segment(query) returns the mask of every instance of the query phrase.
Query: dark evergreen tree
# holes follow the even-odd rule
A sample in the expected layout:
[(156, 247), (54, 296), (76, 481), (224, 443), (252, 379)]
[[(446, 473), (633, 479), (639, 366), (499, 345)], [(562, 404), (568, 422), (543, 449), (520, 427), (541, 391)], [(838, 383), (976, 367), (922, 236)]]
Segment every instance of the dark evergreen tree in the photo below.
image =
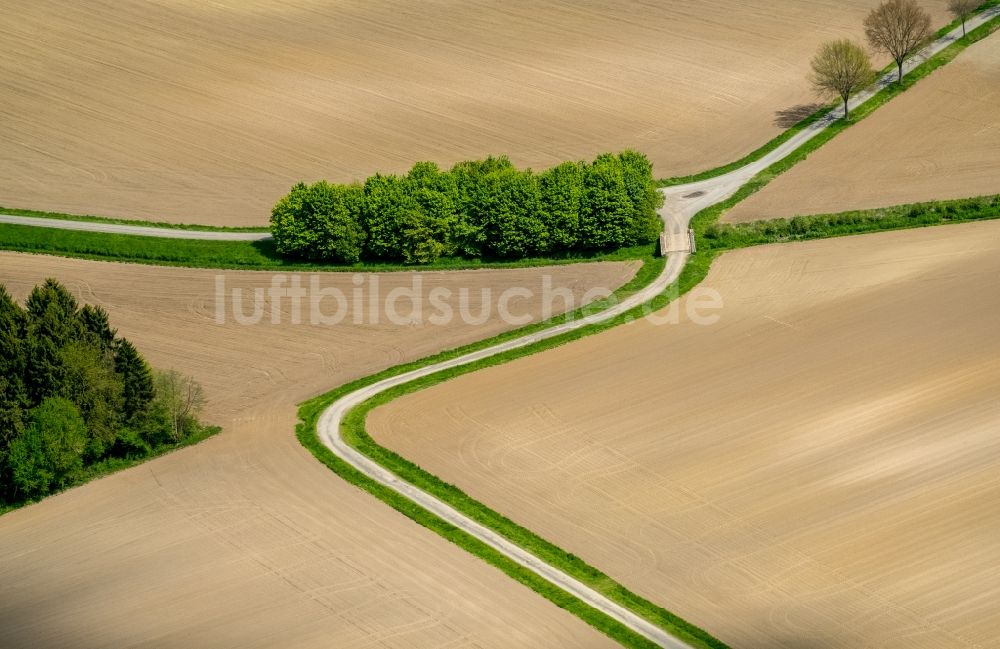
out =
[(106, 352), (112, 352), (117, 331), (111, 328), (107, 312), (101, 306), (93, 306), (88, 304), (83, 306), (80, 310), (79, 315), (80, 320), (85, 330), (96, 339), (102, 350)]
[(126, 422), (132, 423), (144, 414), (154, 395), (154, 387), (152, 371), (133, 344), (128, 339), (118, 339), (115, 350), (115, 369), (121, 377), (123, 382), (123, 417)]
[(65, 366), (60, 354), (61, 349), (82, 336), (84, 331), (82, 323), (77, 316), (77, 301), (63, 286), (53, 279), (49, 279), (33, 290), (26, 301), (27, 319), (26, 335), (27, 353), (26, 387), (30, 405), (38, 404), (47, 396), (57, 393), (61, 390), (65, 377)]
[(11, 297), (4, 286), (0, 285), (0, 465), (6, 445), (21, 429), (23, 410), (27, 404), (27, 392), (25, 382), (27, 355), (25, 340), (26, 313)]

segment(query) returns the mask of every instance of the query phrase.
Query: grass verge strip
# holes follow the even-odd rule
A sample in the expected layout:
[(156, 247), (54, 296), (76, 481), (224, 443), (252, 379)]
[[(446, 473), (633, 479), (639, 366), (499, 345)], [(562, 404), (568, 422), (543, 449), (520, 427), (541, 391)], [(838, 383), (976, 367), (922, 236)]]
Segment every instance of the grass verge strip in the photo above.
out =
[(827, 214), (733, 224), (712, 223), (701, 229), (701, 244), (715, 250), (728, 250), (764, 244), (783, 243), (867, 233), (1000, 218), (1000, 194), (972, 198), (907, 204), (892, 207)]

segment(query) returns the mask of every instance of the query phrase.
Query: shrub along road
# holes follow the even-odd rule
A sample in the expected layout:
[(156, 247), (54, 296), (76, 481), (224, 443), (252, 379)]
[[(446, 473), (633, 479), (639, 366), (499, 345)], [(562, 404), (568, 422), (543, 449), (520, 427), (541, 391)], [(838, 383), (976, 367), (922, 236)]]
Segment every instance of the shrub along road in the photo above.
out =
[[(341, 423), (349, 411), (373, 397), (392, 388), (430, 375), (466, 365), (615, 318), (652, 301), (677, 281), (691, 253), (680, 244), (668, 252), (668, 262), (658, 277), (643, 289), (603, 311), (454, 358), (415, 369), (361, 388), (339, 398), (323, 412), (317, 427), (320, 438), (333, 453), (369, 478), (399, 494), (497, 551), (516, 563), (569, 593), (657, 645), (672, 649), (690, 648), (687, 644), (558, 568), (542, 561), (516, 544), (455, 509), (440, 499), (406, 482), (350, 446), (341, 435)], [(683, 241), (692, 218), (702, 210), (727, 200), (756, 175), (800, 149), (836, 121), (842, 110), (837, 109), (809, 126), (757, 161), (718, 177), (662, 190), (667, 200), (660, 212), (669, 241)], [(260, 233), (204, 232), (48, 219), (30, 219), (31, 226), (42, 220), (47, 227), (178, 238), (205, 238), (221, 240), (243, 240), (268, 236)], [(959, 27), (931, 44), (905, 67), (910, 71), (926, 58), (941, 51), (962, 35)], [(851, 102), (852, 108), (863, 104), (894, 79), (894, 73), (881, 78), (874, 89), (858, 95)], [(1000, 15), (1000, 7), (993, 7), (970, 19), (967, 24), (970, 31)], [(29, 217), (0, 217), (0, 222), (29, 224)]]

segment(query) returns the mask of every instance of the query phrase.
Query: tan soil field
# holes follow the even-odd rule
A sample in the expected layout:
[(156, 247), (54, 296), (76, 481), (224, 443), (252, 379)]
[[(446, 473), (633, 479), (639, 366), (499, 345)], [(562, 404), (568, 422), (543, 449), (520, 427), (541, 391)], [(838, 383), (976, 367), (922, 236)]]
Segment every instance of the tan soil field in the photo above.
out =
[(704, 285), (720, 292), (725, 305), (713, 326), (634, 323), (547, 352), (458, 378), (378, 407), (368, 420), (377, 440), (597, 567), (636, 591), (708, 630), (737, 649), (995, 649), (1000, 647), (1000, 347), (997, 325), (1000, 314), (1000, 221), (757, 248), (729, 253), (717, 260)]
[[(266, 224), (272, 204), (296, 181), (324, 178), (347, 182), (376, 172), (403, 172), (419, 159), (442, 163), (507, 153), (515, 163), (537, 168), (631, 146), (648, 153), (661, 177), (691, 173), (735, 160), (778, 134), (777, 113), (814, 101), (805, 76), (809, 58), (821, 40), (861, 34), (861, 19), (877, 0), (724, 0), (709, 7), (697, 0), (652, 3), (633, 0), (503, 2), (435, 0), (415, 4), (398, 0), (243, 0), (226, 3), (197, 0), (96, 2), (41, 0), (0, 6), (0, 142), (0, 206), (222, 225)], [(936, 23), (947, 23), (942, 1), (934, 4)]]
[[(400, 649), (478, 647), (614, 647), (614, 642), (481, 561), (402, 516), (321, 466), (293, 437), (298, 401), (389, 366), (493, 335), (507, 328), (496, 316), (481, 326), (341, 326), (215, 324), (214, 271), (160, 268), (0, 253), (0, 280), (20, 299), (44, 277), (58, 277), (82, 299), (105, 307), (121, 333), (135, 341), (155, 367), (180, 369), (204, 383), (209, 401), (205, 419), (224, 426), (222, 435), (0, 517), (0, 646), (47, 648), (120, 647), (392, 647)], [(475, 297), (481, 288), (536, 287), (543, 272), (578, 296), (592, 286), (618, 286), (634, 274), (630, 264), (594, 264), (560, 268), (423, 274), (425, 289), (469, 287)], [(270, 273), (226, 272), (228, 287), (269, 287)], [(409, 272), (380, 275), (383, 291), (409, 283)], [(354, 287), (350, 274), (324, 274), (322, 286)]]
[(882, 207), (915, 202), (950, 199), (1000, 193), (1000, 35), (994, 35), (962, 51), (956, 59), (851, 128), (723, 216), (723, 221), (734, 222)]

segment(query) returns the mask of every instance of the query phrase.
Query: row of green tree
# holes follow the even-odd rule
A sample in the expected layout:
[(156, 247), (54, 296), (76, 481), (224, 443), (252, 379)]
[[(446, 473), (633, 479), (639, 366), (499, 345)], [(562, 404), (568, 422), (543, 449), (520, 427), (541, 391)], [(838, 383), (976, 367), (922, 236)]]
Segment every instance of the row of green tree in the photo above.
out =
[(446, 172), (430, 161), (417, 163), (406, 176), (374, 175), (361, 184), (336, 185), (321, 181), (311, 185), (297, 184), (272, 210), (271, 229), (278, 252), (311, 260), (353, 263), (363, 260), (423, 264), (445, 257), (510, 260), (538, 256), (609, 250), (655, 241), (660, 225), (656, 211), (663, 201), (654, 184), (651, 165), (645, 156), (632, 150), (617, 155), (601, 154), (592, 163), (568, 162), (540, 173), (516, 169), (505, 156), (458, 163)]
[(50, 279), (33, 289), (23, 307), (14, 301), (4, 286), (0, 285), (0, 504), (16, 504), (76, 483), (91, 465), (114, 458), (138, 459), (204, 431), (195, 417), (204, 400), (199, 385), (175, 372), (154, 372), (131, 342), (116, 335), (103, 308), (86, 305), (81, 308), (73, 296), (57, 281)]

